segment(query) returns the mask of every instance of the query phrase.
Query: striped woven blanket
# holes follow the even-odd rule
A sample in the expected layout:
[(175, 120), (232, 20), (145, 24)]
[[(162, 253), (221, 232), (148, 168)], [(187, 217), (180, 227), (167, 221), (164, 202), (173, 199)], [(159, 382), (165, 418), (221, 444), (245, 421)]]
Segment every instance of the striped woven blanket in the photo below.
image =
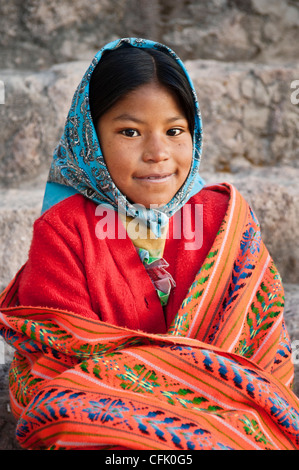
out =
[(30, 449), (115, 449), (119, 448), (147, 450), (252, 449), (299, 449), (299, 401), (291, 390), (293, 375), (290, 343), (283, 319), (284, 294), (279, 275), (261, 239), (259, 225), (250, 208), (238, 192), (232, 188), (228, 211), (210, 251), (166, 335), (154, 335), (122, 328), (55, 309), (22, 307), (16, 305), (18, 274), (1, 296), (0, 333), (16, 350), (10, 371), (10, 390), (12, 411), (17, 419), (16, 436), (22, 447)]

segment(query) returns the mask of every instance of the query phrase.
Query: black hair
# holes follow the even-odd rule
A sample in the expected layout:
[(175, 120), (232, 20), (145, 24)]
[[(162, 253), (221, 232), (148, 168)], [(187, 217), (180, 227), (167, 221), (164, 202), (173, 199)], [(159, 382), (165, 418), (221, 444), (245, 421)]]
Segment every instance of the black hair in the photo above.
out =
[(166, 87), (175, 93), (184, 112), (188, 122), (191, 135), (193, 134), (194, 124), (194, 103), (192, 91), (187, 78), (182, 68), (173, 57), (159, 50), (153, 49), (142, 49), (130, 46), (126, 46), (110, 51), (104, 52), (102, 58), (96, 66), (92, 74), (90, 81), (89, 95), (90, 109), (93, 122), (96, 128), (99, 119), (106, 112), (121, 98), (138, 87), (155, 81)]

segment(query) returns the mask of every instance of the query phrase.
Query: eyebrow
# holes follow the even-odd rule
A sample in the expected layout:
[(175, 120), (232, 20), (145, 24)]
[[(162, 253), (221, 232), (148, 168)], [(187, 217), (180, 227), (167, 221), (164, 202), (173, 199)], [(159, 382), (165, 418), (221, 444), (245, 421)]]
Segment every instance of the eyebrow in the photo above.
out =
[[(140, 124), (144, 124), (146, 123), (142, 120), (128, 113), (124, 113), (120, 115), (113, 118), (113, 121), (132, 121)], [(187, 118), (183, 115), (179, 115), (171, 117), (165, 121), (168, 123), (173, 122), (184, 119), (185, 121), (186, 119)]]

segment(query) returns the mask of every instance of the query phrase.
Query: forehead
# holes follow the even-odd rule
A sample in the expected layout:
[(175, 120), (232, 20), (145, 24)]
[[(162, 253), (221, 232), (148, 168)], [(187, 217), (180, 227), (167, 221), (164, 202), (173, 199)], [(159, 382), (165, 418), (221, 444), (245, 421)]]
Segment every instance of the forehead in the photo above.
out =
[(150, 114), (157, 113), (162, 117), (173, 117), (174, 115), (181, 118), (185, 118), (185, 114), (175, 93), (159, 83), (151, 83), (140, 86), (134, 90), (129, 92), (115, 103), (106, 114), (106, 118), (109, 116), (117, 120), (117, 116), (124, 118), (128, 115), (133, 116), (131, 115), (141, 116), (148, 113)]

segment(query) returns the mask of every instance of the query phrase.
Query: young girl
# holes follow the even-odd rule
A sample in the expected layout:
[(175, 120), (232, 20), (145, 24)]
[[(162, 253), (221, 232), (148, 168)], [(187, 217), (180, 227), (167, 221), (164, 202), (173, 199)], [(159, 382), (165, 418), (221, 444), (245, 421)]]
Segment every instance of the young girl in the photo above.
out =
[(242, 196), (229, 184), (206, 186), (199, 175), (202, 138), (201, 118), (193, 85), (180, 59), (168, 47), (147, 40), (130, 38), (109, 43), (97, 54), (76, 90), (61, 140), (55, 151), (44, 198), (43, 213), (35, 223), (32, 243), (27, 262), (1, 297), (1, 333), (17, 350), (10, 372), (11, 407), (18, 420), (17, 437), (22, 446), (32, 449), (108, 448), (113, 449), (298, 449), (298, 401), (290, 389), (293, 378), (290, 343), (283, 319), (283, 291), (278, 273), (261, 239), (258, 222)]

